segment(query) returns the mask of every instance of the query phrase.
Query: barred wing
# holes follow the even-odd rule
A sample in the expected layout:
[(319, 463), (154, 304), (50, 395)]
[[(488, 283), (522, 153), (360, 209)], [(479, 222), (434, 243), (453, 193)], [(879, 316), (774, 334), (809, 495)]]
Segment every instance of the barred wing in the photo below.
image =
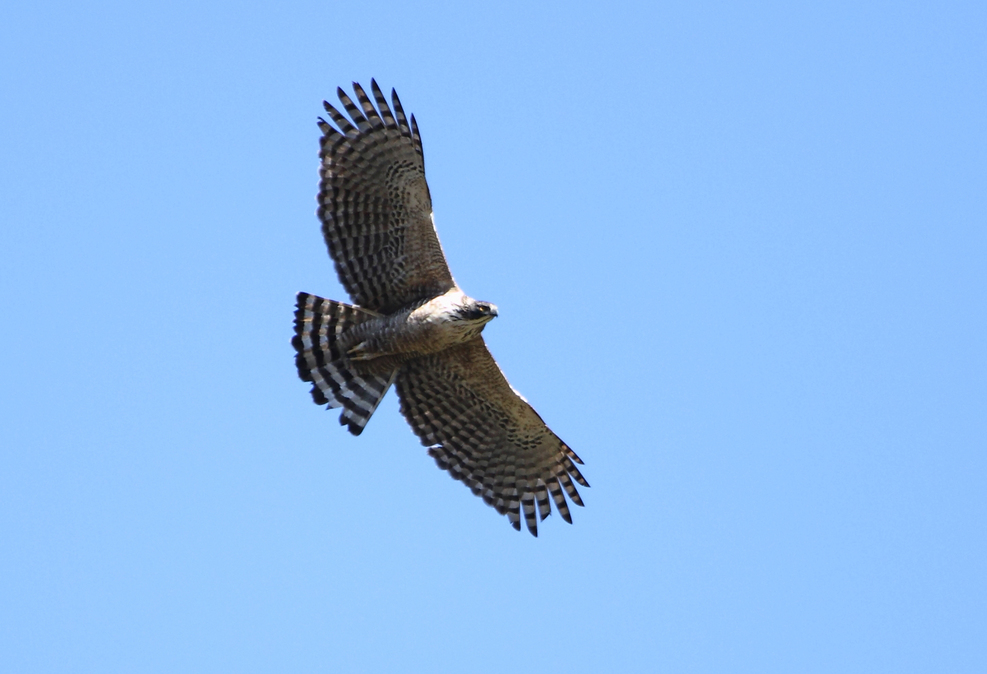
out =
[(589, 486), (573, 462), (583, 464), (578, 456), (548, 428), (531, 406), (512, 389), (481, 338), (477, 337), (466, 344), (406, 363), (399, 372), (396, 382), (402, 413), (438, 465), (468, 486), (501, 514), (506, 514), (514, 528), (520, 530), (520, 511), (523, 510), (527, 528), (537, 536), (536, 506), (541, 520), (551, 512), (549, 493), (561, 517), (571, 524), (571, 517), (565, 496), (578, 505), (584, 505), (572, 481)]
[(425, 177), (421, 138), (413, 115), (409, 126), (396, 93), (392, 90), (393, 113), (376, 83), (372, 80), (372, 89), (379, 111), (359, 84), (353, 83), (359, 109), (340, 87), (337, 93), (352, 122), (326, 102), (324, 106), (339, 130), (320, 118), (319, 125), (322, 132), (319, 204), (318, 211), (325, 240), (342, 284), (356, 305), (383, 313), (390, 313), (403, 306), (444, 293), (455, 286), (433, 224), (430, 196)]

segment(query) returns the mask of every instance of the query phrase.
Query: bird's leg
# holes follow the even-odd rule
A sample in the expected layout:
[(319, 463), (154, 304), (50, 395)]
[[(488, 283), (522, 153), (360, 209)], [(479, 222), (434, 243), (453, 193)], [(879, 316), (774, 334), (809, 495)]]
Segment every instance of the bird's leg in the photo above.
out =
[(357, 344), (349, 348), (346, 352), (347, 356), (352, 360), (359, 361), (367, 361), (376, 357), (381, 354), (371, 352), (367, 341), (362, 341)]
[(400, 355), (394, 348), (388, 348), (381, 344), (381, 340), (372, 337), (361, 341), (346, 349), (346, 354), (349, 359), (353, 361), (370, 361), (385, 357)]

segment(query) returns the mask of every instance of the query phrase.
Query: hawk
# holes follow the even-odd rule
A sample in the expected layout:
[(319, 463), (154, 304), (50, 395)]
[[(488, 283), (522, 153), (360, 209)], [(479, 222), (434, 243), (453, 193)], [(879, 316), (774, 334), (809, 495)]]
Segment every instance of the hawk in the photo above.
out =
[(305, 293), (298, 294), (293, 339), (299, 378), (312, 383), (311, 394), (316, 404), (342, 408), (340, 423), (359, 436), (392, 383), (396, 385), (402, 414), (440, 468), (461, 481), (520, 530), (521, 512), (530, 533), (537, 536), (537, 524), (551, 513), (551, 501), (565, 522), (572, 522), (566, 497), (579, 506), (584, 505), (572, 480), (589, 487), (575, 464), (584, 462), (552, 432), (525, 399), (512, 388), (485, 345), (480, 332), (498, 313), (495, 305), (468, 297), (453, 280), (435, 230), (430, 194), (425, 177), (421, 137), (413, 114), (409, 121), (393, 88), (390, 106), (374, 79), (370, 81), (375, 105), (360, 84), (353, 84), (358, 105), (340, 88), (336, 91), (349, 119), (326, 101), (324, 107), (337, 128), (319, 117), (321, 158), (318, 209), (323, 235), (340, 280), (354, 304), (346, 304)]

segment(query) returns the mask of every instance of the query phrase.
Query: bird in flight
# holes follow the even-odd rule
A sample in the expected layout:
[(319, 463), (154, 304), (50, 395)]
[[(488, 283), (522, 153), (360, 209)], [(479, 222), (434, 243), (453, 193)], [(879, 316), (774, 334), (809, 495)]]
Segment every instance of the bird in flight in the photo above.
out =
[(413, 114), (409, 122), (393, 89), (390, 105), (375, 81), (370, 80), (374, 103), (359, 84), (353, 83), (357, 104), (340, 88), (336, 90), (349, 119), (327, 102), (323, 104), (335, 127), (320, 117), (320, 187), (317, 200), (323, 235), (340, 280), (354, 303), (346, 304), (305, 293), (297, 294), (294, 345), (299, 378), (312, 383), (311, 394), (316, 404), (342, 408), (340, 423), (359, 436), (392, 383), (397, 387), (401, 412), (437, 464), (503, 515), (519, 531), (522, 513), (529, 532), (537, 537), (537, 524), (551, 513), (551, 502), (565, 521), (572, 522), (566, 497), (578, 506), (584, 505), (573, 482), (589, 487), (575, 464), (583, 463), (509, 383), (488, 350), (480, 332), (498, 313), (495, 305), (468, 297), (453, 280), (435, 229), (430, 194), (425, 177), (421, 137)]

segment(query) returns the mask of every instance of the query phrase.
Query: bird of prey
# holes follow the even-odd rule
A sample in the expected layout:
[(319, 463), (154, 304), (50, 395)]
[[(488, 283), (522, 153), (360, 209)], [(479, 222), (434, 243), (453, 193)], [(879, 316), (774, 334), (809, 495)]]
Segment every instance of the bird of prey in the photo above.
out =
[(453, 280), (435, 230), (430, 193), (426, 183), (421, 137), (413, 114), (408, 122), (395, 90), (391, 92), (391, 106), (373, 79), (370, 86), (377, 107), (359, 84), (353, 83), (357, 104), (339, 87), (337, 94), (350, 119), (327, 102), (323, 104), (336, 129), (320, 117), (320, 183), (317, 212), (327, 247), (341, 282), (355, 304), (350, 305), (305, 293), (298, 294), (293, 342), (299, 378), (312, 384), (311, 394), (315, 403), (342, 408), (340, 423), (359, 436), (391, 384), (396, 384), (401, 413), (439, 466), (467, 486), (519, 529), (522, 511), (529, 532), (537, 537), (537, 522), (550, 514), (552, 500), (564, 521), (572, 522), (566, 499), (583, 506), (573, 481), (589, 486), (574, 464), (584, 462), (549, 429), (527, 401), (512, 388), (489, 352), (480, 333), (497, 314), (496, 305), (466, 296)]

